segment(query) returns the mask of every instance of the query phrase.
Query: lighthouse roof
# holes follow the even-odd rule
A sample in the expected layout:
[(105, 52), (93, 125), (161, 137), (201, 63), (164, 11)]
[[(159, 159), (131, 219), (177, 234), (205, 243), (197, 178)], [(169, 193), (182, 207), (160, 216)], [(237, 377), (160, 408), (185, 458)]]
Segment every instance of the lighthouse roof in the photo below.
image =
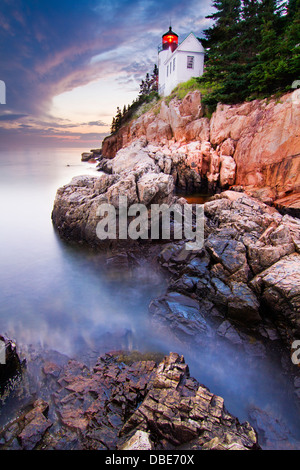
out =
[(170, 25), (169, 30), (169, 31), (164, 34), (163, 33), (163, 37), (167, 35), (173, 35), (177, 37), (178, 37), (178, 35), (172, 31), (172, 27)]

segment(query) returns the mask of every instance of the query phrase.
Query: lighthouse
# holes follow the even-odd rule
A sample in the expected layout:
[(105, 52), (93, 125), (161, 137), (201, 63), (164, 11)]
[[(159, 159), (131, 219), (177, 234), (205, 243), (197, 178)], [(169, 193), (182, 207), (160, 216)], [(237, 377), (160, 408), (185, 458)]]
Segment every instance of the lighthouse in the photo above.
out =
[(173, 53), (175, 50), (178, 46), (178, 35), (172, 31), (172, 27), (170, 25), (169, 31), (162, 36), (162, 46), (163, 50), (168, 50), (170, 49)]
[(173, 31), (171, 25), (168, 31), (162, 35), (162, 43), (159, 49), (158, 57), (159, 83), (159, 94), (162, 96), (168, 96), (177, 85), (188, 80), (193, 77), (198, 77), (202, 75), (204, 70), (204, 49), (199, 39), (191, 32), (179, 45), (178, 35)]

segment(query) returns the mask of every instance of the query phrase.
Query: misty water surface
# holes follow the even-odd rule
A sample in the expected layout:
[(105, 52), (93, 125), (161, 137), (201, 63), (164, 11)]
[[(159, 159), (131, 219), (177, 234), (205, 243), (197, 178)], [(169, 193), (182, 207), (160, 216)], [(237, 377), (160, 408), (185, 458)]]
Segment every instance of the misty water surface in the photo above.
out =
[[(299, 412), (293, 402), (289, 376), (282, 373), (280, 356), (268, 355), (256, 360), (226, 344), (217, 345), (209, 342), (196, 347), (175, 343), (171, 337), (159, 338), (148, 322), (148, 305), (151, 300), (163, 293), (166, 285), (163, 276), (144, 265), (129, 273), (120, 274), (116, 277), (108, 276), (100, 256), (87, 250), (71, 247), (62, 242), (54, 232), (51, 221), (51, 213), (57, 188), (69, 182), (73, 176), (84, 174), (98, 175), (93, 164), (80, 162), (81, 149), (50, 149), (0, 152), (0, 212), (1, 220), (0, 243), (0, 332), (12, 338), (21, 346), (30, 344), (56, 350), (61, 353), (85, 359), (91, 354), (95, 356), (110, 349), (137, 349), (144, 351), (177, 352), (184, 355), (190, 366), (191, 374), (212, 391), (224, 398), (227, 409), (242, 421), (250, 420), (248, 415), (249, 407), (258, 407), (282, 422), (294, 436), (289, 437), (292, 442), (300, 440)], [(276, 426), (272, 436), (281, 441)]]

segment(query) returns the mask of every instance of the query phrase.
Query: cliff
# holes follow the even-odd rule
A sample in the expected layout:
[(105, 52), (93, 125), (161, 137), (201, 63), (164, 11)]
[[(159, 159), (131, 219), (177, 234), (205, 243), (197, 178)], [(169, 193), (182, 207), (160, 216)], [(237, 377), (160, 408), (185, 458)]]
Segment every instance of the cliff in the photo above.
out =
[[(299, 175), (297, 170), (299, 143), (299, 113), (294, 94), (285, 95), (280, 101), (257, 101), (235, 106), (219, 106), (211, 118), (205, 117), (200, 92), (192, 92), (182, 100), (163, 101), (104, 141), (98, 168), (101, 172), (94, 176), (79, 176), (57, 191), (52, 214), (54, 227), (63, 240), (96, 248), (97, 253), (102, 252), (115, 273), (123, 272), (125, 266), (135, 268), (146, 262), (164, 270), (168, 286), (164, 293), (150, 302), (148, 313), (149, 324), (159, 338), (169, 338), (179, 349), (184, 345), (192, 350), (199, 345), (207, 351), (212, 343), (214, 354), (226, 345), (235, 349), (237, 356), (241, 353), (260, 369), (259, 361), (272, 358), (275, 353), (280, 355), (279, 368), (281, 374), (290, 373), (292, 387), (290, 397), (299, 407), (300, 387), (299, 367), (290, 359), (300, 337), (300, 280), (299, 271), (300, 249), (300, 221), (269, 206), (285, 198), (285, 207), (297, 208)], [(145, 438), (149, 439), (147, 423), (151, 423), (151, 429), (159, 429), (159, 437), (150, 435), (155, 441), (192, 449), (198, 436), (198, 424), (193, 420), (177, 422), (177, 409), (168, 410), (176, 395), (160, 393), (155, 389), (150, 389), (148, 397), (155, 393), (154, 414), (151, 407), (153, 402), (146, 397), (137, 410), (122, 422), (121, 439), (126, 438), (125, 446), (142, 431)], [(217, 193), (203, 207), (204, 242), (202, 248), (191, 250), (185, 247), (192, 240), (185, 233), (182, 240), (152, 237), (151, 213), (153, 204), (187, 206), (187, 200), (174, 192), (175, 187), (191, 192), (205, 190)], [(124, 208), (120, 207), (120, 196), (126, 196), (129, 206), (146, 207), (145, 218), (134, 225), (138, 237), (125, 234), (121, 218), (129, 231), (132, 212), (124, 219)], [(198, 449), (217, 444), (218, 449), (224, 447), (223, 433), (217, 421), (218, 434), (208, 435), (206, 442), (200, 441)], [(60, 416), (66, 415), (71, 426), (83, 424), (85, 431), (90, 432), (90, 425), (85, 416), (75, 413), (75, 420), (69, 420), (69, 410), (61, 409)], [(248, 429), (238, 429), (238, 435), (234, 432), (234, 447), (242, 446)], [(111, 437), (111, 429), (97, 429), (100, 441), (106, 444), (106, 436)], [(115, 225), (112, 230), (103, 210), (111, 213)], [(124, 390), (120, 390), (120, 402), (126, 406), (127, 399)], [(189, 404), (194, 397), (185, 388), (184, 397), (189, 393)], [(257, 444), (252, 441), (247, 443), (246, 449)], [(263, 423), (263, 433), (271, 427)], [(162, 409), (163, 421), (159, 417), (158, 409)], [(98, 424), (107, 418), (99, 415)], [(178, 220), (169, 224), (174, 230)], [(181, 407), (181, 397), (177, 394), (176, 399)], [(180, 388), (186, 377), (179, 380)], [(248, 373), (245, 362), (245, 380)], [(225, 190), (234, 186), (236, 191)], [(245, 191), (237, 190), (241, 184)]]
[(170, 159), (168, 167), (177, 187), (191, 191), (216, 191), (239, 186), (249, 195), (253, 196), (268, 204), (273, 203), (279, 208), (286, 208), (296, 215), (300, 209), (300, 117), (299, 92), (296, 90), (283, 96), (279, 99), (257, 100), (236, 105), (218, 105), (211, 118), (205, 117), (200, 91), (189, 92), (183, 100), (172, 99), (169, 104), (165, 99), (148, 112), (123, 127), (115, 134), (104, 139), (102, 147), (102, 156), (105, 160), (114, 158), (119, 150), (129, 146), (136, 140), (144, 136), (151, 151), (159, 152)]

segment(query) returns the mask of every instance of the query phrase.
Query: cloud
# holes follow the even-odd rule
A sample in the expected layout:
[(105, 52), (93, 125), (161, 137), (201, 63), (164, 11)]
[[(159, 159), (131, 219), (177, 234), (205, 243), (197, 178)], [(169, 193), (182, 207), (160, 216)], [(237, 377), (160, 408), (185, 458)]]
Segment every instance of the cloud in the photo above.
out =
[(98, 121), (91, 121), (85, 124), (89, 126), (93, 126), (106, 127), (110, 125), (100, 120)]
[[(32, 0), (2, 0), (0, 16), (0, 46), (1, 62), (0, 79), (6, 82), (6, 109), (10, 112), (0, 116), (0, 122), (14, 122), (27, 116), (32, 116), (40, 119), (40, 126), (43, 117), (47, 117), (54, 97), (96, 81), (109, 78), (116, 83), (125, 92), (139, 91), (139, 82), (147, 72), (151, 72), (157, 60), (157, 47), (161, 40), (161, 36), (168, 27), (171, 20), (176, 32), (183, 37), (193, 30), (197, 35), (201, 35), (201, 30), (208, 26), (204, 16), (210, 13), (210, 0), (191, 0), (187, 3), (179, 0), (96, 0), (44, 0), (39, 2)], [(86, 124), (75, 122), (60, 122), (55, 116), (52, 124), (55, 129), (81, 126), (108, 126), (101, 120), (90, 116)], [(25, 130), (31, 124), (27, 122), (21, 129)], [(50, 124), (45, 118), (45, 129)]]
[(0, 121), (18, 121), (18, 120), (28, 116), (27, 114), (18, 114), (9, 113), (1, 115), (0, 116)]

